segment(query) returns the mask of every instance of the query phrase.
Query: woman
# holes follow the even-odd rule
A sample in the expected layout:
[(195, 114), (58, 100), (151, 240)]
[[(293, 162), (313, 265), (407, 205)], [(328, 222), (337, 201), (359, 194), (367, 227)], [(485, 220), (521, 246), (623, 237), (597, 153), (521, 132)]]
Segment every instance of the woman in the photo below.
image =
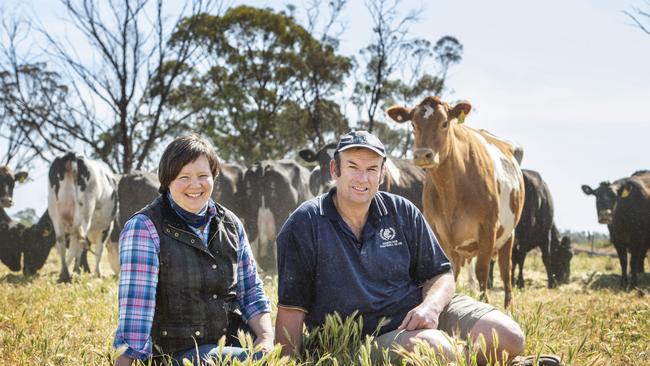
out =
[(270, 304), (256, 271), (256, 265), (241, 222), (234, 214), (211, 199), (214, 181), (219, 172), (219, 161), (212, 145), (206, 140), (195, 135), (177, 138), (167, 146), (160, 160), (158, 172), (161, 196), (132, 217), (126, 224), (120, 235), (120, 251), (119, 320), (114, 342), (116, 348), (126, 346), (126, 350), (116, 361), (115, 366), (130, 365), (134, 359), (161, 361), (164, 355), (171, 355), (175, 364), (182, 364), (182, 359), (187, 358), (199, 365), (198, 357), (220, 356), (217, 344), (220, 337), (227, 336), (225, 352), (244, 360), (247, 354), (238, 344), (236, 337), (238, 328), (251, 329), (256, 337), (255, 344), (261, 346), (262, 352), (273, 349), (273, 336)]

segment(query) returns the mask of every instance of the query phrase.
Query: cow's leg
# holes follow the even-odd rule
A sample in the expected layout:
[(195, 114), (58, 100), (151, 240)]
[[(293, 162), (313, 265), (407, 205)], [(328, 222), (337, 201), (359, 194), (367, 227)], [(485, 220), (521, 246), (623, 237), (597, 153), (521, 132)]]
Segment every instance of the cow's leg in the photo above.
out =
[(491, 259), (492, 249), (488, 250), (480, 250), (476, 259), (475, 268), (475, 272), (479, 283), (480, 295), (480, 299), (485, 302), (489, 302), (489, 297), (487, 291), (488, 274), (489, 270), (489, 264)]
[(59, 278), (59, 282), (66, 283), (70, 283), (71, 279), (68, 269), (66, 257), (66, 243), (65, 236), (61, 236), (56, 239), (56, 246), (60, 256), (61, 260), (61, 269)]
[(113, 271), (115, 275), (119, 275), (119, 243), (114, 241), (109, 240), (107, 244), (107, 254), (110, 266)]
[(630, 275), (631, 279), (630, 286), (631, 288), (635, 288), (638, 284), (637, 279), (637, 274), (640, 270), (643, 264), (644, 259), (644, 255), (645, 249), (638, 246), (633, 246), (630, 252)]
[(80, 264), (81, 268), (84, 272), (89, 273), (91, 272), (89, 266), (87, 257), (89, 249), (88, 250), (89, 246), (88, 244), (84, 244), (81, 254), (80, 260)]
[[(512, 234), (498, 251), (499, 268), (501, 276), (504, 286), (505, 293), (504, 302), (504, 307), (508, 308), (511, 303), (512, 297), (512, 292), (511, 269), (512, 249), (514, 241), (514, 230)], [(523, 266), (523, 262), (520, 269), (520, 272)]]
[(102, 277), (101, 276), (100, 269), (100, 263), (104, 247), (107, 245), (113, 226), (112, 220), (109, 227), (102, 231), (100, 235), (93, 233), (90, 237), (92, 242), (97, 243), (96, 247), (97, 247), (95, 267), (95, 273), (98, 278)]
[(449, 259), (450, 259), (452, 264), (454, 275), (455, 282), (456, 281), (458, 281), (458, 276), (459, 276), (462, 265), (461, 257), (454, 251), (452, 251)]
[(550, 229), (542, 239), (539, 246), (541, 250), (542, 258), (547, 274), (548, 288), (555, 288), (557, 285), (552, 269), (552, 263), (550, 243), (550, 234), (551, 236)]
[(79, 235), (75, 233), (69, 236), (70, 243), (69, 241), (71, 255), (74, 259), (74, 264), (73, 269), (75, 273), (80, 274), (81, 255), (83, 250), (83, 245), (84, 239), (79, 237)]
[(625, 288), (628, 282), (627, 277), (627, 250), (623, 245), (615, 243), (614, 245), (618, 256), (621, 269), (621, 276), (620, 287)]
[(488, 286), (487, 284), (488, 289), (492, 289), (494, 284), (493, 283), (493, 274), (495, 262), (495, 260), (491, 258), (490, 263), (488, 279)]

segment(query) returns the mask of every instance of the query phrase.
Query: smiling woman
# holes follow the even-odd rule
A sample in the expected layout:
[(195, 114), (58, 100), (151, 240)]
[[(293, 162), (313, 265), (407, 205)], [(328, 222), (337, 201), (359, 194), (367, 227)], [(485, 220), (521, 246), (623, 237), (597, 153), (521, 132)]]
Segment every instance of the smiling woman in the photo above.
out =
[[(119, 319), (114, 344), (116, 348), (127, 346), (115, 365), (130, 365), (134, 359), (151, 360), (153, 364), (163, 364), (170, 356), (176, 365), (186, 358), (197, 364), (204, 358), (218, 358), (226, 354), (242, 360), (250, 356), (249, 351), (241, 348), (236, 336), (239, 330), (252, 331), (255, 338), (256, 351), (269, 351), (273, 346), (270, 305), (256, 270), (256, 265), (241, 222), (232, 212), (210, 198), (219, 168), (219, 160), (210, 142), (196, 135), (176, 138), (165, 150), (159, 163), (160, 197), (132, 217), (125, 225), (120, 237), (120, 258)], [(226, 338), (226, 347), (221, 350), (215, 342), (222, 337)], [(259, 352), (250, 357), (260, 357)]]

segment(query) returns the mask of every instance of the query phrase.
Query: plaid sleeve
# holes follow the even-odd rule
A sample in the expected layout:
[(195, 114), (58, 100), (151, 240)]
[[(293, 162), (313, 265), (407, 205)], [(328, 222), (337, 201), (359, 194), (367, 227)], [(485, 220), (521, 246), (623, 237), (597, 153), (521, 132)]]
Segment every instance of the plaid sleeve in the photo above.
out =
[(159, 246), (159, 238), (154, 225), (147, 216), (141, 214), (133, 217), (126, 223), (120, 235), (119, 241), (120, 273), (118, 295), (118, 324), (113, 345), (116, 348), (127, 345), (124, 355), (129, 357), (144, 360), (152, 354), (152, 344), (150, 333), (154, 315), (159, 266), (158, 258)]
[(271, 312), (270, 301), (266, 295), (264, 289), (263, 284), (257, 272), (256, 263), (251, 251), (251, 248), (242, 224), (238, 219), (237, 224), (239, 232), (238, 272), (237, 273), (238, 278), (237, 285), (237, 297), (242, 313), (242, 317), (246, 322), (256, 315), (262, 313)]

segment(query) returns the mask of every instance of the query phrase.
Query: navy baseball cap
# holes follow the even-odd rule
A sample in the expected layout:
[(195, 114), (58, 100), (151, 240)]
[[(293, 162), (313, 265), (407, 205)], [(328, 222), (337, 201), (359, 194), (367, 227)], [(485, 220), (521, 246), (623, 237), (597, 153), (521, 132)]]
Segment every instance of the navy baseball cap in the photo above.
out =
[(340, 137), (335, 153), (341, 152), (351, 148), (366, 148), (374, 151), (382, 157), (386, 157), (385, 147), (381, 141), (374, 135), (366, 131), (352, 131)]

